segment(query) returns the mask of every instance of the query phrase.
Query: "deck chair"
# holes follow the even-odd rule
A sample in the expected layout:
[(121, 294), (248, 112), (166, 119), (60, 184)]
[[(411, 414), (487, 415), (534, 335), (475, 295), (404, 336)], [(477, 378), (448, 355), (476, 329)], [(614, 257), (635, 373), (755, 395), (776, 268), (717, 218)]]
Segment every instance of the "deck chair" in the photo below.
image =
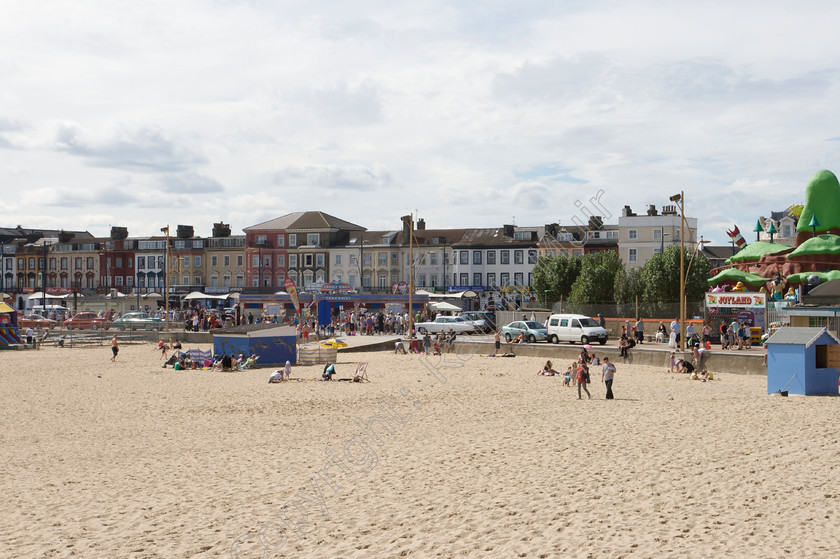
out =
[(370, 382), (367, 376), (366, 368), (368, 363), (366, 362), (360, 362), (355, 373), (353, 378), (353, 382)]

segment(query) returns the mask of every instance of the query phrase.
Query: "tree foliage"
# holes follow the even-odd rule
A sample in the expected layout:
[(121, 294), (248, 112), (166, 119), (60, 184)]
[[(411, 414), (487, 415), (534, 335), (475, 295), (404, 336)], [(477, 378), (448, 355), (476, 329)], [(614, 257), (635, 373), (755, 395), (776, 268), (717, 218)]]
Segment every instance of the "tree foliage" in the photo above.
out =
[(540, 257), (537, 262), (532, 273), (532, 283), (538, 297), (548, 302), (556, 302), (569, 297), (573, 283), (579, 275), (581, 266), (581, 258), (576, 256), (571, 258), (561, 255), (550, 257)]
[(645, 287), (642, 268), (633, 268), (628, 270), (623, 274), (617, 274), (615, 280), (615, 297), (616, 301), (619, 305), (618, 314), (622, 316), (635, 316), (637, 303), (643, 303)]
[(585, 304), (615, 303), (615, 289), (616, 277), (624, 274), (624, 265), (617, 253), (611, 250), (588, 253), (582, 259), (580, 273), (572, 287), (569, 299), (574, 304), (580, 305)]
[[(672, 246), (663, 253), (654, 255), (651, 259), (647, 261), (642, 269), (643, 279), (645, 285), (644, 300), (650, 302), (679, 303), (680, 283), (680, 247)], [(684, 258), (687, 271), (685, 292), (687, 301), (693, 302), (701, 300), (708, 287), (706, 282), (711, 266), (709, 259), (700, 251), (696, 253), (692, 262), (692, 252), (686, 250)], [(689, 270), (689, 261), (691, 265)]]

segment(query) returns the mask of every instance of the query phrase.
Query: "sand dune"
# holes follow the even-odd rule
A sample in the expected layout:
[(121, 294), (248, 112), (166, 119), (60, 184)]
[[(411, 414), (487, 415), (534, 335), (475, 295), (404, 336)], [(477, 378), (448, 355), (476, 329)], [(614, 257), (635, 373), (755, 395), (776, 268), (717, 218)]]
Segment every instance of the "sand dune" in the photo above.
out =
[[(767, 397), (764, 377), (721, 374), (715, 382), (701, 383), (648, 367), (619, 365), (614, 387), (617, 401), (606, 401), (599, 375), (593, 375), (592, 400), (582, 400), (558, 378), (536, 377), (537, 358), (496, 359), (478, 356), (431, 358), (378, 353), (339, 355), (338, 376), (350, 376), (359, 360), (369, 361), (370, 384), (303, 382), (267, 385), (268, 369), (231, 374), (163, 369), (152, 345), (125, 346), (113, 365), (108, 347), (3, 352), (0, 385), (2, 397), (0, 557), (170, 558), (191, 557), (274, 557), (759, 557), (832, 557), (840, 554), (836, 528), (840, 508), (837, 398)], [(293, 377), (318, 377), (320, 367), (297, 367)]]

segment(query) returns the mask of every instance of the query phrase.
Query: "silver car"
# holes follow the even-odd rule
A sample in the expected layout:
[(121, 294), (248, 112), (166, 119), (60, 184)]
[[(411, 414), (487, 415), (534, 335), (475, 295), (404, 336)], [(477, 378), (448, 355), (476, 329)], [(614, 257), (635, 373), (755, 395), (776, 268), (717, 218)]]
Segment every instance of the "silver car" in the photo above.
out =
[(461, 317), (445, 316), (441, 316), (430, 322), (425, 322), (415, 323), (416, 331), (422, 334), (429, 333), (447, 333), (451, 330), (458, 334), (471, 334), (475, 332), (475, 325)]

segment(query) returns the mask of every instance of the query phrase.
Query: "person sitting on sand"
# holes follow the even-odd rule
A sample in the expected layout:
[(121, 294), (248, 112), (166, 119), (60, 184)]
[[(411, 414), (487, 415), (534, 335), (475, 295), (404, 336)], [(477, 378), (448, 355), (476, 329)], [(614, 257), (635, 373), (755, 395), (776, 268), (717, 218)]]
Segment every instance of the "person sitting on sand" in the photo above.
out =
[(572, 367), (568, 367), (566, 372), (564, 376), (564, 378), (563, 385), (567, 387), (571, 385), (572, 369)]
[(282, 369), (278, 369), (271, 373), (267, 383), (279, 383), (284, 381), (284, 374)]
[(553, 364), (549, 359), (544, 366), (537, 374), (539, 375), (550, 376), (559, 375), (560, 373), (553, 369)]
[(336, 373), (334, 365), (331, 363), (327, 363), (322, 374), (322, 379), (325, 381), (332, 381), (332, 376)]
[(682, 359), (678, 361), (679, 373), (685, 373), (690, 374), (695, 371), (695, 367), (688, 360)]
[(600, 366), (601, 364), (600, 360), (597, 357), (594, 353), (591, 356), (590, 365), (593, 366)]
[(175, 363), (174, 368), (176, 370), (184, 370), (188, 367), (186, 367), (186, 362), (184, 357), (182, 357)]

